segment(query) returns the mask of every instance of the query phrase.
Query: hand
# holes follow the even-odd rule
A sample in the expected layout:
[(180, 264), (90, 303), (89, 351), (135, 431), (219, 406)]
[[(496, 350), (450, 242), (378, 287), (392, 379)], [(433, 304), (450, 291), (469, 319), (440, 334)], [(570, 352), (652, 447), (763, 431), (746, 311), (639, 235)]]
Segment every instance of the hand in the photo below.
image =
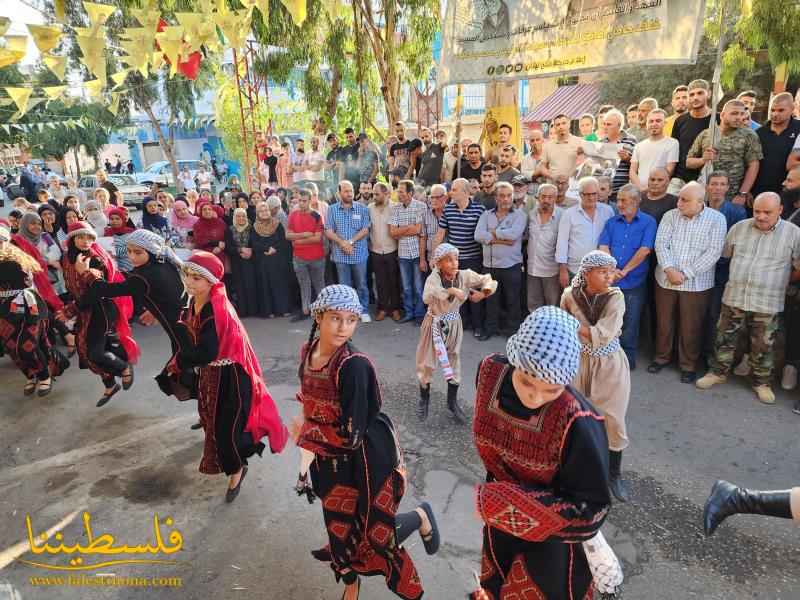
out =
[(354, 249), (352, 244), (347, 241), (343, 241), (340, 245), (340, 246), (342, 250), (345, 254), (350, 255), (353, 253)]
[(250, 259), (252, 255), (252, 249), (250, 248), (242, 248), (240, 251), (240, 255), (245, 259)]
[(448, 294), (460, 300), (460, 301), (464, 301), (466, 297), (464, 291), (459, 288), (451, 287), (446, 290)]
[(586, 343), (591, 343), (591, 332), (587, 326), (581, 325), (578, 330), (578, 333), (580, 340)]
[(96, 277), (96, 278), (101, 279), (103, 278), (103, 274), (99, 269), (93, 268), (89, 268), (89, 272)]
[(622, 270), (618, 269), (616, 269), (614, 277), (614, 283), (615, 283), (623, 279), (628, 275)]
[(620, 148), (618, 151), (618, 155), (622, 161), (629, 161), (632, 156), (631, 152), (630, 152), (624, 148)]
[(427, 262), (424, 258), (420, 258), (419, 265), (419, 267), (420, 271), (424, 273), (428, 271), (428, 266)]
[(746, 206), (751, 206), (752, 202), (752, 194), (748, 193), (741, 192), (733, 196), (732, 203), (743, 206), (748, 205)]
[(559, 280), (561, 288), (565, 288), (569, 286), (569, 274), (568, 270), (565, 266), (561, 266), (559, 272)]
[(219, 242), (218, 247), (220, 250), (224, 250), (226, 246), (225, 242)]
[(140, 316), (139, 321), (142, 325), (149, 326), (154, 325), (156, 321), (155, 317), (146, 309)]
[(673, 268), (669, 268), (664, 271), (667, 278), (671, 285), (680, 285), (684, 283), (685, 279), (684, 274), (680, 271)]
[(476, 303), (481, 301), (486, 297), (482, 291), (474, 290), (470, 290), (469, 294), (469, 298), (470, 302)]
[(277, 253), (276, 249), (274, 247), (270, 247), (265, 253), (265, 255), (269, 256)]
[(216, 255), (217, 254), (218, 254), (223, 250), (219, 247), (216, 247), (212, 249), (212, 253)]
[(78, 254), (76, 258), (75, 265), (75, 269), (78, 274), (83, 274), (89, 270), (89, 257), (82, 254)]
[(703, 159), (706, 163), (717, 159), (717, 152), (713, 147), (708, 147), (703, 153)]

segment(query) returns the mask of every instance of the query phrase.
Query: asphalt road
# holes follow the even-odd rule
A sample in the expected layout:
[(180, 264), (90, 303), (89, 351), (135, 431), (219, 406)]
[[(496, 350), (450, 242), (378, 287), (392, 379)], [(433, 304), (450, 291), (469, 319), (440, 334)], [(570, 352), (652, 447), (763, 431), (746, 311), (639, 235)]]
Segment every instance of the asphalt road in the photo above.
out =
[[(117, 546), (153, 543), (153, 515), (174, 520), (172, 527), (162, 526), (165, 538), (175, 529), (183, 536), (182, 550), (161, 557), (179, 562), (173, 565), (115, 565), (75, 572), (48, 570), (15, 561), (0, 570), (0, 598), (84, 600), (150, 598), (335, 600), (342, 595), (328, 568), (308, 553), (326, 542), (319, 504), (311, 506), (292, 492), (300, 456), (293, 446), (280, 455), (254, 459), (239, 498), (231, 505), (224, 503), (225, 477), (207, 477), (198, 472), (203, 435), (188, 428), (195, 420), (195, 402), (179, 403), (160, 394), (152, 378), (167, 360), (168, 345), (161, 329), (137, 327), (134, 332), (144, 351), (134, 387), (98, 410), (94, 405), (102, 390), (99, 379), (73, 364), (46, 399), (22, 397), (23, 377), (6, 357), (0, 361), (0, 553), (22, 541), (27, 548), (26, 515), (30, 515), (34, 534), (54, 526), (75, 511), (90, 511), (94, 537), (111, 532)], [(704, 540), (700, 526), (702, 504), (715, 478), (723, 477), (757, 488), (783, 488), (799, 483), (797, 464), (800, 418), (790, 412), (792, 396), (779, 391), (776, 407), (759, 405), (744, 381), (734, 378), (725, 386), (703, 394), (679, 382), (677, 372), (669, 369), (654, 377), (641, 370), (634, 373), (628, 430), (632, 443), (623, 464), (632, 485), (633, 501), (614, 507), (603, 531), (624, 564), (626, 599), (800, 599), (800, 555), (797, 551), (798, 530), (786, 521), (753, 517), (734, 517), (710, 540)], [(407, 544), (421, 574), (427, 598), (442, 600), (463, 598), (473, 587), (473, 571), (479, 570), (480, 527), (473, 509), (473, 488), (483, 475), (468, 428), (454, 425), (444, 406), (444, 382), (434, 383), (431, 416), (422, 426), (413, 416), (417, 390), (414, 375), (415, 327), (387, 321), (360, 326), (354, 342), (374, 359), (381, 378), (385, 408), (398, 426), (408, 465), (410, 485), (402, 508), (411, 508), (424, 497), (438, 510), (444, 545), (437, 557), (427, 558), (417, 535)], [(298, 349), (309, 331), (280, 319), (245, 321), (282, 414), (288, 420), (300, 411), (294, 400)], [(478, 343), (469, 336), (465, 343), (463, 399), (471, 411), (475, 367), (482, 356), (503, 349), (504, 338)], [(87, 542), (80, 514), (61, 531), (66, 546)], [(362, 599), (391, 599), (380, 579), (364, 581)], [(19, 559), (66, 566), (70, 556), (26, 553)], [(99, 573), (149, 586), (93, 585)], [(84, 565), (99, 561), (87, 555)]]

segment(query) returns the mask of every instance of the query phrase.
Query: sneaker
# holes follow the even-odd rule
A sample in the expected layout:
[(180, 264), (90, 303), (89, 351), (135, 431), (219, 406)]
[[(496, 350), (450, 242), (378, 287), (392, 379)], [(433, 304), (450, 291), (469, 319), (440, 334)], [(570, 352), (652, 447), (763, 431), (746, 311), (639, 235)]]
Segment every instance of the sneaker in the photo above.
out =
[(771, 405), (775, 403), (775, 397), (774, 393), (769, 385), (759, 385), (752, 387), (758, 397), (759, 401), (765, 404)]
[(796, 400), (794, 406), (792, 410), (793, 413), (800, 415), (800, 400)]
[(739, 364), (735, 367), (733, 371), (735, 375), (743, 377), (747, 377), (751, 371), (749, 361), (749, 354), (744, 354)]
[(365, 312), (366, 313), (362, 313), (360, 318), (362, 323), (368, 323), (372, 322), (372, 320), (369, 314)]
[(718, 375), (710, 371), (705, 375), (699, 379), (695, 383), (696, 387), (703, 390), (708, 389), (712, 387), (717, 384), (725, 383), (727, 377)]
[(794, 365), (788, 364), (784, 366), (781, 383), (781, 387), (785, 390), (793, 390), (797, 385), (798, 374), (797, 369)]

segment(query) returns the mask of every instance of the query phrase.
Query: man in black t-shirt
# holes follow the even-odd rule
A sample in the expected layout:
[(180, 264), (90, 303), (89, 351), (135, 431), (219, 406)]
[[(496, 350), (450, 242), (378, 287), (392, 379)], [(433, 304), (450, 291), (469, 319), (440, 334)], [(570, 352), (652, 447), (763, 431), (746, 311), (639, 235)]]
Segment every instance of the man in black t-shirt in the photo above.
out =
[(380, 159), (367, 134), (363, 132), (358, 135), (359, 149), (358, 164), (359, 184), (365, 182), (374, 183), (376, 180)]
[(472, 143), (467, 147), (466, 156), (467, 160), (461, 163), (461, 173), (457, 175), (458, 163), (454, 165), (453, 180), (459, 177), (469, 180), (474, 179), (479, 182), (481, 178), (481, 171), (483, 164), (480, 145), (476, 143)]
[(687, 156), (697, 136), (710, 126), (711, 112), (707, 105), (710, 87), (706, 80), (698, 79), (691, 82), (688, 87), (689, 91), (689, 110), (675, 120), (672, 131), (672, 135), (679, 143), (679, 160), (674, 172), (674, 177), (682, 181), (675, 182), (670, 191), (679, 190), (682, 185), (698, 178), (700, 171), (695, 169), (690, 169), (686, 167)]
[(411, 159), (410, 154), (411, 140), (407, 139), (405, 135), (405, 126), (403, 122), (397, 121), (394, 126), (397, 142), (390, 146), (389, 155), (390, 168), (393, 172), (397, 172), (401, 168), (405, 168), (406, 174), (401, 178), (410, 179), (414, 176), (411, 172)]
[(123, 198), (116, 185), (107, 179), (107, 172), (101, 169), (96, 172), (96, 175), (98, 186), (108, 190), (110, 204), (116, 206), (123, 206)]
[(359, 171), (359, 143), (352, 127), (345, 128), (346, 145), (341, 148), (340, 153), (340, 159), (344, 166), (344, 178), (352, 183), (354, 190), (357, 190), (361, 179)]
[(326, 156), (326, 178), (333, 187), (337, 187), (342, 174), (341, 172), (343, 163), (342, 156), (342, 148), (339, 147), (338, 136), (332, 132), (325, 137), (330, 149)]
[(418, 177), (419, 182), (423, 185), (430, 186), (441, 182), (442, 167), (444, 156), (447, 150), (447, 146), (439, 142), (441, 132), (437, 132), (437, 141), (434, 142), (431, 130), (426, 127), (421, 130), (421, 137), (424, 148), (420, 158), (420, 167)]

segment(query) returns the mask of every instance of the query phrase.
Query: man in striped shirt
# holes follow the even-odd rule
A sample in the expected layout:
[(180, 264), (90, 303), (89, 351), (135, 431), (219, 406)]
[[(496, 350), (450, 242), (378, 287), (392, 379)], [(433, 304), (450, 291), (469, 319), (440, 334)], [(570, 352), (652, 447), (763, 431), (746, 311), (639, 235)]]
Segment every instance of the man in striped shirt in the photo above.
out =
[(723, 297), (713, 356), (710, 362), (711, 370), (695, 384), (699, 389), (706, 389), (725, 381), (732, 366), (739, 333), (746, 330), (750, 338), (750, 364), (753, 376), (754, 390), (759, 400), (767, 405), (776, 402), (771, 387), (773, 367), (773, 343), (778, 327), (778, 315), (783, 312), (786, 290), (794, 269), (796, 275), (800, 267), (800, 228), (780, 218), (782, 206), (780, 197), (772, 192), (764, 192), (756, 198), (753, 209), (753, 217), (736, 223), (728, 233), (722, 255), (730, 258), (730, 273)]
[[(439, 220), (439, 229), (436, 235), (434, 247), (446, 240), (459, 249), (459, 270), (470, 269), (478, 273), (482, 273), (482, 246), (475, 239), (475, 232), (479, 219), (485, 210), (484, 206), (472, 199), (469, 190), (469, 182), (462, 177), (453, 181), (451, 189), (451, 202), (446, 205), (442, 216)], [(483, 303), (475, 303), (469, 302), (462, 306), (462, 318), (465, 330), (471, 326), (475, 337), (481, 337), (484, 320), (484, 312)]]
[[(714, 284), (715, 266), (721, 255), (727, 230), (725, 216), (704, 204), (705, 188), (697, 182), (690, 182), (681, 188), (676, 208), (667, 212), (662, 219), (657, 232), (655, 246), (658, 263), (655, 275), (656, 280), (655, 293), (657, 320), (656, 349), (654, 361), (648, 366), (648, 373), (658, 373), (671, 361), (676, 324), (679, 330), (679, 362), (682, 383), (695, 383), (695, 369), (702, 348), (704, 320)], [(674, 320), (676, 309), (678, 313), (678, 321)]]

